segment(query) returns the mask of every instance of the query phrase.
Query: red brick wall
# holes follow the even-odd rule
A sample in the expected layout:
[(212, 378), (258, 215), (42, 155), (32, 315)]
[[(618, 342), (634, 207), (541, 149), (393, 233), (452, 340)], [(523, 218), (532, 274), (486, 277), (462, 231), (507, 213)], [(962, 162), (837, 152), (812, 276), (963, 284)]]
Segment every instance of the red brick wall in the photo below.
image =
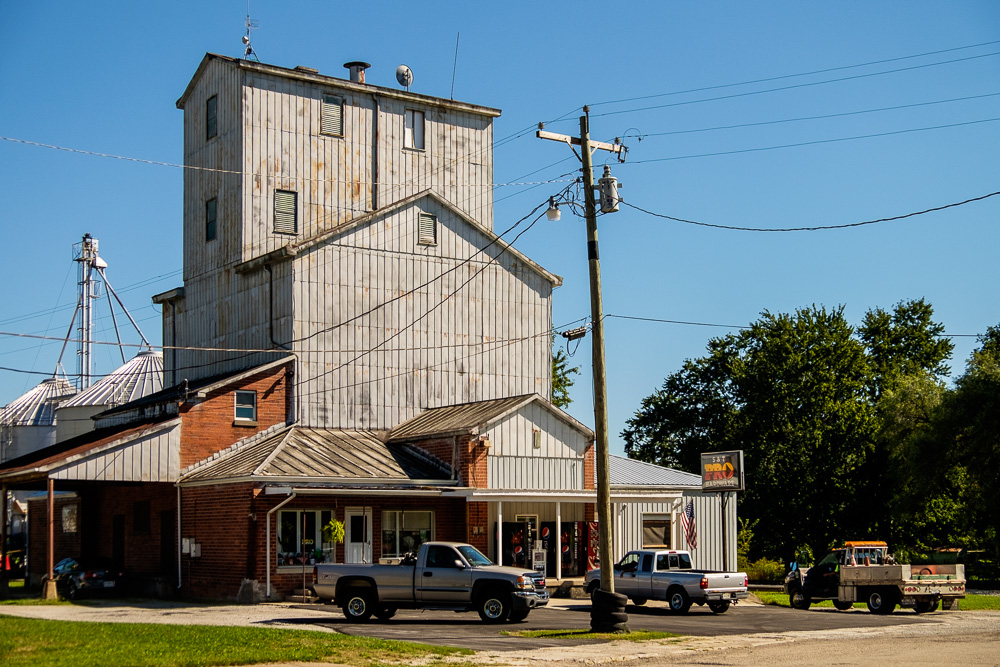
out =
[(468, 502), (466, 505), (466, 511), (468, 531), (468, 536), (465, 540), (485, 554), (488, 552), (488, 546), (490, 531), (492, 530), (489, 518), (489, 504), (485, 502)]
[(596, 489), (595, 449), (594, 441), (590, 441), (587, 446), (584, 453), (584, 489)]
[[(81, 538), (83, 525), (80, 498), (54, 498), (54, 564), (67, 557), (78, 557), (81, 553)], [(28, 550), (28, 568), (33, 580), (38, 580), (48, 572), (47, 548), (48, 542), (48, 504), (45, 496), (38, 499), (29, 501), (28, 522), (29, 537)], [(62, 523), (63, 507), (75, 506), (77, 510), (77, 524), (76, 531), (70, 533), (64, 532)]]
[[(290, 392), (286, 391), (289, 383), (288, 366), (281, 366), (250, 377), (212, 393), (203, 401), (184, 403), (181, 408), (182, 423), (180, 464), (182, 469), (232, 445), (239, 440), (250, 436), (275, 424), (285, 422), (290, 411)], [(235, 415), (235, 390), (257, 391), (257, 425), (234, 425)]]

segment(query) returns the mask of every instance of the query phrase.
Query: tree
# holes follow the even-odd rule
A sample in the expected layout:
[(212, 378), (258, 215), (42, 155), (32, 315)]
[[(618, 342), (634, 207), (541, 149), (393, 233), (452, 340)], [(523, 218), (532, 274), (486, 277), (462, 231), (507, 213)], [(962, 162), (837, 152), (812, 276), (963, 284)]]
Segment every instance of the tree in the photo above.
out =
[(562, 349), (555, 349), (552, 359), (552, 403), (558, 408), (567, 408), (573, 400), (569, 397), (569, 389), (573, 386), (574, 382), (570, 375), (579, 374), (579, 367), (569, 367), (568, 357)]

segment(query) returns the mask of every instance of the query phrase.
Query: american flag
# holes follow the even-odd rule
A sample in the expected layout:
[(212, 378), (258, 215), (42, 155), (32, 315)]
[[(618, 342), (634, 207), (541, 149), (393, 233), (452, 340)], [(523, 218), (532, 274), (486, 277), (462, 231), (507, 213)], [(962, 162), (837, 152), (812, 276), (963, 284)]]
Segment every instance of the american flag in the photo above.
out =
[(697, 538), (696, 525), (694, 511), (693, 501), (689, 501), (684, 511), (681, 516), (682, 527), (683, 527), (688, 548), (697, 548)]

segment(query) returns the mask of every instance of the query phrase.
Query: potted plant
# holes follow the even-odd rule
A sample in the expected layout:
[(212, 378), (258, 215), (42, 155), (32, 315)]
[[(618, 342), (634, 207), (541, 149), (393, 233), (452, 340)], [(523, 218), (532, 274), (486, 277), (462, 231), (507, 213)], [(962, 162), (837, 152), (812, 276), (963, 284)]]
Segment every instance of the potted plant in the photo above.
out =
[(324, 544), (323, 552), (328, 554), (329, 558), (329, 562), (336, 562), (336, 544), (343, 543), (345, 536), (345, 531), (343, 522), (339, 521), (335, 518), (331, 518), (329, 522), (322, 527), (322, 537)]

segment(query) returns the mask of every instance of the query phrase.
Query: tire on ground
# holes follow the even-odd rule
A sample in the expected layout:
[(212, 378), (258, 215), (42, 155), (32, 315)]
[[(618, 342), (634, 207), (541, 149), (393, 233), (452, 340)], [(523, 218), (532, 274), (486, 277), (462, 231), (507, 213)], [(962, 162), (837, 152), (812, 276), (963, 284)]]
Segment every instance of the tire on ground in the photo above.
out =
[(476, 605), (477, 611), (482, 621), (489, 623), (500, 623), (506, 621), (511, 612), (511, 593), (497, 587), (493, 587), (485, 590), (480, 594)]
[(723, 600), (721, 601), (717, 601), (709, 602), (708, 605), (711, 611), (716, 614), (721, 614), (726, 612), (730, 608), (731, 602), (727, 600)]
[(681, 586), (674, 586), (667, 590), (667, 598), (668, 608), (671, 613), (679, 614), (683, 614), (687, 613), (691, 605), (691, 601), (687, 594)]
[(348, 621), (355, 622), (363, 622), (368, 620), (374, 611), (373, 606), (373, 595), (368, 589), (356, 589), (348, 591), (341, 609)]

